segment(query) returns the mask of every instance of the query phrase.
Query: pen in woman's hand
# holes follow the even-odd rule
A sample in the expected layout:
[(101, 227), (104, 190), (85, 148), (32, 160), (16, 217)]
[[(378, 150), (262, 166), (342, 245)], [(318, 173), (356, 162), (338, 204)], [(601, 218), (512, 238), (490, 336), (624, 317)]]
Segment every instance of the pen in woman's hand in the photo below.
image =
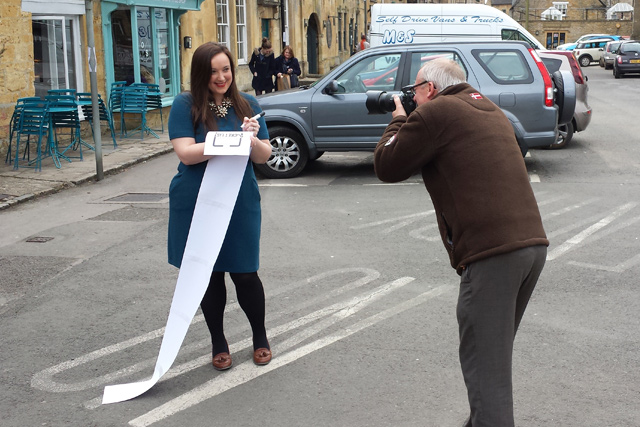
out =
[[(265, 115), (265, 112), (263, 111), (258, 114), (257, 114), (249, 119), (247, 120), (251, 120), (253, 119), (257, 120), (261, 117)], [(244, 131), (245, 124), (244, 122), (241, 126), (241, 130), (242, 128)]]

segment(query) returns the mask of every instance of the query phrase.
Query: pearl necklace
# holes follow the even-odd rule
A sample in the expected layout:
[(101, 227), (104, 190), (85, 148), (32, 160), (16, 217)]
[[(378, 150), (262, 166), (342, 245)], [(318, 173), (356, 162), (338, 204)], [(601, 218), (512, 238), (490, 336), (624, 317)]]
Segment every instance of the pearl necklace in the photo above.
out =
[(215, 113), (216, 117), (223, 118), (228, 114), (228, 109), (233, 106), (232, 102), (230, 98), (225, 97), (222, 101), (221, 105), (217, 105), (214, 101), (209, 101), (210, 110)]

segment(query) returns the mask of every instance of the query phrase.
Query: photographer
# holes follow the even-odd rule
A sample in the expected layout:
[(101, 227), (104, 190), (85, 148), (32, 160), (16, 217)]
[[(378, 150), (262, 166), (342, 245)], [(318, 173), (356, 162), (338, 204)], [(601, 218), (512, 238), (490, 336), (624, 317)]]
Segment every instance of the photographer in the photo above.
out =
[(395, 107), (389, 124), (375, 150), (375, 171), (381, 181), (398, 182), (410, 178), (415, 172), (420, 171), (434, 206), (441, 237), (453, 267), (461, 277), (457, 309), (460, 342), (459, 355), (471, 412), (465, 426), (514, 427), (512, 381), (512, 351), (516, 331), (545, 262), (548, 243), (522, 156), (509, 121), (499, 107), (479, 93), (466, 82), (465, 73), (455, 61), (442, 58), (429, 61), (418, 73), (415, 84), (403, 91), (413, 93), (417, 108), (408, 117), (398, 95), (394, 97)]

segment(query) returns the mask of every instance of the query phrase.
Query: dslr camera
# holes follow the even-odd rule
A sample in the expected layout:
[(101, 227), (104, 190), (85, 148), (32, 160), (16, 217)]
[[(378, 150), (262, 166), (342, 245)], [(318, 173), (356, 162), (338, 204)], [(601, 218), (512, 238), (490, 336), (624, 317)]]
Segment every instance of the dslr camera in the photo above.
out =
[[(366, 91), (366, 107), (368, 111), (368, 114), (385, 114), (389, 112), (394, 111), (396, 107), (393, 98), (393, 94), (383, 91)], [(401, 103), (406, 111), (407, 115), (414, 111), (417, 106), (413, 99), (414, 94), (409, 85), (401, 89), (401, 93), (399, 95)]]

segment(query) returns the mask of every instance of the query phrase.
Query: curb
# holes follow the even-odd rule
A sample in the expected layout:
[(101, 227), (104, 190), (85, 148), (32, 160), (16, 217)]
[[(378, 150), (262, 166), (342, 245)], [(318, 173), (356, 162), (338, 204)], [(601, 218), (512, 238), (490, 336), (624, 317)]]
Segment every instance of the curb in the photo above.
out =
[[(97, 181), (97, 172), (86, 176), (73, 181), (65, 181), (51, 188), (32, 194), (27, 194), (16, 197), (0, 203), (0, 211), (7, 209), (13, 206), (33, 200), (37, 198), (49, 195), (54, 194), (68, 188), (78, 186), (90, 182)], [(109, 176), (117, 174), (132, 166), (162, 155), (173, 152), (173, 147), (166, 147), (166, 148), (153, 152), (112, 167), (103, 171), (105, 176)]]

